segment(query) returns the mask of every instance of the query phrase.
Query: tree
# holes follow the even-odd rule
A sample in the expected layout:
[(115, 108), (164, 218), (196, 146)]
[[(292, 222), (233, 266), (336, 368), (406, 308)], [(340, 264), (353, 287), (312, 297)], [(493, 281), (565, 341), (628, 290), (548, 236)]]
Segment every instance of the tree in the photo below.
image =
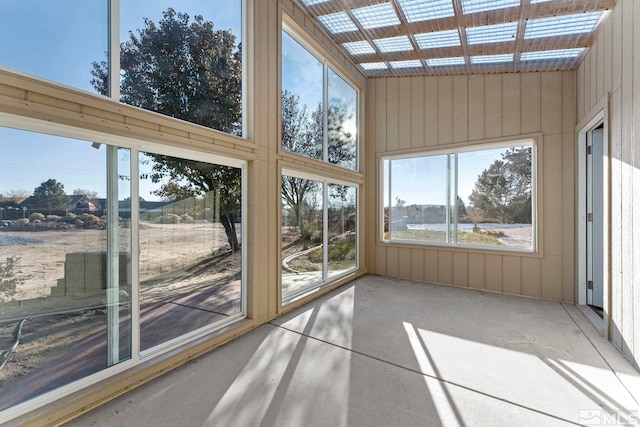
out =
[(98, 193), (95, 191), (85, 189), (77, 188), (78, 189), (74, 189), (72, 194), (75, 195), (81, 195), (85, 196), (88, 200), (94, 200), (98, 198)]
[(457, 199), (457, 209), (458, 219), (461, 220), (465, 218), (467, 214), (467, 211), (466, 206), (464, 202), (460, 196), (458, 194)]
[(346, 110), (341, 106), (337, 105), (330, 105), (327, 112), (328, 116), (327, 124), (328, 140), (328, 162), (348, 168), (356, 167), (356, 139), (354, 135), (345, 129), (345, 123), (354, 118), (347, 114)]
[(234, 252), (240, 249), (235, 224), (235, 214), (241, 210), (241, 182), (240, 169), (167, 156), (153, 155), (155, 160), (152, 170), (151, 178), (154, 183), (162, 183), (159, 190), (153, 191), (155, 195), (171, 199), (175, 201), (195, 197), (212, 198), (212, 203), (220, 202), (220, 220), (223, 226), (232, 251)]
[(473, 207), (481, 211), (486, 219), (493, 219), (502, 223), (519, 223), (526, 224), (531, 223), (532, 219), (531, 167), (532, 163), (531, 155), (532, 151), (530, 147), (527, 148), (511, 148), (501, 154), (501, 158), (495, 161), (479, 175), (469, 199)]
[(54, 179), (49, 179), (35, 188), (30, 203), (31, 207), (51, 210), (58, 209), (66, 209), (71, 200), (65, 193), (63, 184), (58, 182)]
[(391, 209), (391, 220), (390, 229), (393, 231), (399, 231), (406, 230), (407, 228), (405, 220), (407, 213), (406, 201), (397, 197), (395, 199), (395, 205)]
[[(121, 44), (121, 101), (125, 103), (226, 132), (239, 134), (241, 130), (242, 109), (241, 104), (241, 45), (236, 43), (236, 39), (230, 30), (214, 30), (214, 24), (198, 15), (190, 22), (189, 15), (168, 8), (157, 25), (149, 19), (144, 20), (145, 27), (134, 34), (130, 33), (129, 40)], [(179, 199), (189, 196), (202, 195), (210, 191), (219, 192), (222, 223), (232, 250), (239, 249), (234, 218), (235, 214), (240, 208), (241, 188), (238, 169), (219, 165), (208, 164), (166, 156), (149, 154), (154, 163), (152, 181), (164, 183), (158, 193), (169, 198)], [(103, 94), (108, 95), (108, 65), (106, 61), (93, 62), (92, 85)]]
[[(197, 14), (191, 23), (189, 15), (168, 7), (158, 25), (148, 19), (144, 18), (145, 28), (137, 31), (137, 36), (130, 32), (130, 40), (121, 44), (121, 101), (125, 103), (230, 133), (240, 133), (242, 116), (241, 103), (241, 47), (230, 30), (214, 30), (214, 24)], [(100, 92), (107, 95), (108, 65), (106, 61), (93, 62), (92, 84)]]
[(29, 195), (29, 191), (27, 190), (20, 189), (16, 190), (9, 190), (5, 196), (5, 201), (15, 204), (18, 204), (25, 200)]
[[(318, 137), (317, 128), (309, 118), (306, 105), (300, 106), (299, 97), (286, 90), (282, 94), (282, 145), (283, 149), (299, 154), (314, 158), (321, 157), (322, 149), (322, 132)], [(310, 233), (305, 229), (304, 216), (305, 199), (307, 194), (316, 190), (318, 185), (315, 181), (287, 176), (282, 176), (282, 199), (293, 210), (300, 234), (304, 239), (308, 238)]]
[[(306, 105), (300, 105), (300, 97), (286, 90), (282, 94), (281, 102), (282, 116), (282, 128), (281, 132), (282, 148), (291, 152), (315, 159), (321, 159), (323, 154), (324, 118), (322, 104), (318, 104), (314, 110), (309, 114)], [(351, 119), (342, 106), (332, 105), (328, 111), (328, 124), (327, 128), (328, 144), (328, 162), (342, 166), (349, 167), (355, 162), (355, 136), (344, 130), (344, 121)], [(282, 183), (282, 194), (283, 200), (294, 212), (301, 236), (306, 237), (309, 233), (305, 229), (303, 217), (303, 211), (306, 195), (317, 190), (318, 184), (313, 181), (294, 177), (284, 176)]]
[(282, 127), (281, 132), (282, 144), (282, 148), (288, 151), (316, 159), (322, 158), (322, 153), (323, 140), (322, 133), (322, 112), (321, 106), (318, 106), (310, 118), (306, 105), (301, 106), (299, 96), (285, 90), (282, 94), (281, 102), (282, 118)]

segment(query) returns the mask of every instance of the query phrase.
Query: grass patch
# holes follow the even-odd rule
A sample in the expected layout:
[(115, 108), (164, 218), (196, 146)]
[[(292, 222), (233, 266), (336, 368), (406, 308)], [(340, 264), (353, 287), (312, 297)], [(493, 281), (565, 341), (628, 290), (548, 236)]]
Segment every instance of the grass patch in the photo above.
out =
[[(356, 253), (355, 244), (355, 235), (351, 235), (334, 240), (329, 243), (328, 250), (328, 263), (331, 270), (335, 270), (346, 269), (354, 266)], [(308, 253), (295, 258), (289, 262), (289, 267), (296, 271), (303, 272), (322, 271), (322, 256), (323, 258), (322, 246)]]
[[(393, 231), (391, 236), (393, 239), (404, 240), (414, 240), (426, 242), (441, 243), (446, 243), (446, 234), (444, 231), (436, 230), (404, 230), (402, 231)], [(489, 245), (500, 246), (505, 245), (496, 238), (498, 237), (482, 233), (477, 233), (462, 231), (458, 231), (458, 243)], [(385, 237), (388, 237), (388, 233), (385, 233)]]

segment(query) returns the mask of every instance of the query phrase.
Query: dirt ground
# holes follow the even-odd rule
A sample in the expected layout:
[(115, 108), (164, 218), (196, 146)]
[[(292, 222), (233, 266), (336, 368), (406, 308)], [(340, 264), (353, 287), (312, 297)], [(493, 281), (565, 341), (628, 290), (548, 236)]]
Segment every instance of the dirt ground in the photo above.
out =
[[(102, 230), (72, 229), (66, 230), (31, 232), (0, 232), (0, 236), (10, 236), (11, 245), (0, 246), (0, 259), (14, 256), (19, 258), (17, 273), (22, 281), (10, 305), (0, 302), (0, 364), (4, 358), (2, 352), (13, 345), (15, 328), (19, 322), (14, 314), (17, 309), (32, 316), (24, 323), (21, 342), (5, 367), (0, 373), (0, 394), (9, 387), (14, 390), (17, 385), (31, 387), (22, 380), (56, 360), (64, 360), (65, 354), (71, 352), (98, 331), (103, 331), (106, 323), (106, 310), (104, 306), (104, 295), (87, 299), (92, 304), (79, 309), (47, 315), (56, 311), (53, 302), (57, 298), (49, 298), (51, 291), (65, 275), (65, 254), (73, 252), (104, 252), (106, 248), (106, 232)], [(183, 303), (188, 296), (210, 291), (205, 310), (213, 309), (217, 316), (229, 314), (223, 311), (235, 310), (239, 300), (239, 279), (241, 268), (241, 253), (231, 254), (223, 228), (220, 224), (206, 223), (187, 224), (142, 224), (140, 231), (140, 255), (141, 305), (148, 306), (147, 312), (165, 301), (178, 300), (183, 308), (199, 302)], [(130, 245), (129, 228), (123, 228), (120, 233), (121, 249), (128, 252)], [(224, 290), (212, 296), (210, 290), (223, 283)], [(183, 327), (193, 329), (198, 319)], [(154, 319), (148, 326), (153, 329), (158, 320)], [(0, 409), (9, 402), (0, 402)], [(202, 306), (194, 312), (203, 312)]]
[[(0, 247), (0, 259), (14, 256), (18, 257), (18, 277), (24, 280), (12, 300), (24, 300), (48, 297), (59, 279), (64, 278), (66, 253), (77, 252), (103, 252), (107, 250), (106, 230), (89, 230), (77, 228), (69, 230), (57, 231), (22, 232), (0, 231), (0, 237), (17, 237), (16, 241), (26, 243)], [(142, 223), (140, 229), (140, 281), (172, 270), (177, 266), (185, 266), (191, 264), (193, 260), (209, 256), (217, 251), (229, 247), (222, 225), (211, 223), (176, 224), (148, 224)], [(121, 251), (129, 253), (131, 245), (130, 229), (122, 227), (119, 234)]]
[(498, 240), (507, 246), (516, 247), (530, 248), (532, 245), (532, 229), (529, 225), (528, 227), (522, 227), (506, 228), (501, 230), (506, 234), (502, 237), (499, 237)]

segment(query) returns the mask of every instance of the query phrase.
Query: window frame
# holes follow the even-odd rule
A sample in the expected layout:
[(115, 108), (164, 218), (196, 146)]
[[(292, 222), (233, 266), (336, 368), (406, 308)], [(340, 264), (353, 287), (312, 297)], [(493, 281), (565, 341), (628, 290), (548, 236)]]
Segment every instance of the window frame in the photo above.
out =
[(241, 230), (240, 243), (242, 248), (241, 261), (241, 311), (225, 319), (204, 326), (143, 351), (140, 350), (139, 248), (139, 198), (132, 195), (139, 194), (138, 179), (131, 179), (131, 290), (131, 357), (118, 363), (17, 404), (0, 412), (0, 424), (59, 400), (61, 396), (68, 396), (110, 379), (117, 375), (134, 368), (138, 368), (159, 357), (168, 355), (198, 341), (215, 335), (239, 324), (248, 317), (248, 232), (249, 222), (247, 213), (249, 204), (248, 181), (249, 161), (195, 149), (170, 146), (157, 142), (142, 140), (26, 117), (0, 112), (0, 126), (30, 132), (99, 143), (129, 149), (131, 158), (130, 165), (130, 176), (139, 176), (138, 157), (140, 152), (150, 152), (188, 159), (209, 162), (241, 169), (242, 213), (240, 224)]
[[(362, 132), (361, 125), (361, 88), (336, 65), (329, 60), (329, 55), (322, 52), (320, 48), (315, 47), (308, 39), (303, 36), (304, 32), (298, 28), (294, 21), (283, 13), (280, 32), (279, 90), (278, 115), (279, 119), (278, 136), (279, 141), (278, 148), (279, 154), (292, 155), (313, 162), (317, 162), (354, 173), (359, 173), (361, 169), (361, 137)], [(322, 159), (316, 159), (284, 149), (282, 145), (282, 66), (282, 33), (286, 33), (290, 37), (319, 62), (323, 65), (323, 136)], [(356, 131), (355, 144), (355, 164), (353, 169), (329, 162), (328, 157), (329, 144), (328, 137), (329, 82), (329, 69), (333, 72), (353, 89), (357, 96), (355, 112)]]
[(241, 92), (241, 135), (236, 135), (215, 128), (211, 128), (151, 110), (120, 102), (120, 44), (124, 41), (120, 37), (120, 25), (121, 21), (120, 6), (121, 0), (106, 0), (106, 12), (107, 23), (106, 27), (108, 83), (107, 81), (108, 95), (103, 95), (97, 92), (85, 89), (22, 70), (0, 64), (0, 69), (8, 71), (18, 76), (30, 78), (65, 89), (70, 89), (103, 99), (108, 99), (119, 105), (124, 105), (154, 114), (159, 114), (171, 120), (176, 120), (196, 126), (202, 126), (229, 136), (244, 139), (250, 139), (253, 135), (253, 79), (251, 75), (253, 56), (253, 42), (252, 38), (253, 32), (252, 20), (253, 14), (253, 3), (248, 0), (240, 0), (241, 15), (240, 19), (241, 25), (240, 41), (242, 45)]
[[(430, 149), (411, 150), (393, 153), (379, 153), (377, 157), (379, 175), (378, 180), (378, 206), (377, 210), (379, 217), (377, 227), (378, 243), (385, 245), (414, 245), (422, 247), (474, 250), (496, 252), (532, 254), (541, 254), (541, 241), (540, 237), (541, 219), (538, 213), (542, 212), (540, 189), (541, 173), (539, 166), (538, 157), (542, 155), (541, 140), (541, 134), (525, 135), (512, 138), (457, 144), (450, 144)], [(408, 159), (428, 156), (445, 155), (455, 155), (451, 159), (451, 163), (454, 164), (455, 176), (448, 172), (446, 183), (447, 191), (452, 191), (452, 195), (447, 200), (458, 198), (458, 154), (495, 149), (518, 147), (531, 145), (532, 153), (531, 172), (532, 248), (499, 246), (465, 243), (451, 242), (442, 242), (402, 239), (385, 239), (384, 222), (384, 212), (389, 196), (385, 191), (386, 185), (385, 178), (391, 179), (391, 176), (385, 177), (385, 161)], [(447, 233), (458, 234), (457, 203), (454, 203), (454, 211), (455, 224), (447, 228)]]
[[(361, 253), (360, 240), (360, 228), (361, 190), (360, 185), (354, 182), (333, 178), (314, 173), (301, 171), (298, 169), (293, 169), (285, 166), (281, 168), (279, 176), (280, 190), (281, 192), (282, 178), (285, 176), (315, 181), (323, 184), (323, 206), (322, 210), (323, 226), (323, 261), (322, 280), (313, 282), (297, 291), (291, 293), (285, 297), (283, 293), (282, 268), (278, 277), (278, 296), (280, 303), (280, 309), (300, 299), (317, 292), (322, 289), (358, 271), (360, 267), (360, 257)], [(328, 229), (328, 186), (332, 184), (356, 188), (356, 221), (355, 225), (356, 235), (356, 246), (355, 263), (354, 267), (341, 273), (329, 277), (328, 272), (328, 240), (329, 236)], [(282, 197), (280, 192), (279, 203), (278, 223), (279, 231), (278, 248), (279, 266), (282, 261), (282, 214), (283, 208)]]

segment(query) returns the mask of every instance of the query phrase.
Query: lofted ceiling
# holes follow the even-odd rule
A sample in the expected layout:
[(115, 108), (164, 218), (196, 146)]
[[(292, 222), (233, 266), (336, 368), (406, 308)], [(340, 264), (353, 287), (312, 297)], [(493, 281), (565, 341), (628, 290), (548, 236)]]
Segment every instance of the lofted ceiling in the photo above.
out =
[(617, 0), (298, 0), (302, 7), (325, 29), (327, 33), (361, 69), (367, 77), (419, 75), (458, 74), (568, 70), (577, 68), (595, 39), (595, 32)]

